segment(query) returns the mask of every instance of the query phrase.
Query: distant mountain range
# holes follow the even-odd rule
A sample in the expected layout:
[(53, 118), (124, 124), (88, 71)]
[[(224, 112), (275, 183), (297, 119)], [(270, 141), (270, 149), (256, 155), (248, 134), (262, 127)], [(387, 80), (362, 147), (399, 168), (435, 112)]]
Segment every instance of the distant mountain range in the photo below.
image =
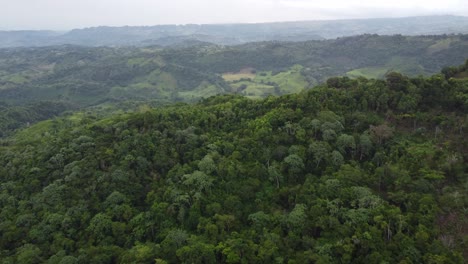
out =
[(412, 76), (429, 75), (440, 71), (443, 67), (462, 64), (468, 57), (468, 35), (412, 36), (382, 36), (366, 34), (352, 37), (345, 37), (333, 40), (322, 40), (299, 42), (257, 42), (233, 46), (224, 46), (200, 43), (196, 46), (179, 45), (166, 48), (154, 47), (88, 47), (69, 45), (46, 47), (12, 48), (0, 49), (0, 107), (2, 102), (21, 105), (39, 100), (66, 101), (76, 105), (86, 107), (112, 101), (143, 100), (160, 100), (165, 102), (182, 101), (193, 101), (220, 93), (239, 93), (255, 98), (292, 93), (323, 83), (330, 77), (344, 75), (351, 77), (383, 78), (387, 72), (396, 71)]
[(89, 46), (142, 46), (155, 45), (159, 46), (190, 45), (206, 42), (223, 45), (232, 45), (262, 41), (301, 41), (326, 39), (363, 34), (393, 35), (397, 34), (408, 35), (432, 35), (468, 33), (468, 17), (458, 16), (425, 16), (423, 17), (391, 18), (315, 21), (284, 22), (251, 24), (224, 24), (198, 25), (194, 24), (180, 25), (139, 26), (109, 27), (105, 26), (71, 30), (67, 32), (43, 31), (0, 31), (0, 48), (10, 47), (47, 46), (67, 44)]

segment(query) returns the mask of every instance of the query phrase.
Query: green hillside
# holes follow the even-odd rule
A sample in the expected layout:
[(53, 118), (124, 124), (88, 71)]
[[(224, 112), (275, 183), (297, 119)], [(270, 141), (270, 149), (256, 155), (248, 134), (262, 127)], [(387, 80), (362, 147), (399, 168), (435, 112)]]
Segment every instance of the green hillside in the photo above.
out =
[[(299, 93), (255, 100), (237, 95), (220, 95), (207, 98), (196, 104), (180, 103), (164, 107), (140, 107), (138, 111), (102, 117), (91, 111), (78, 112), (38, 123), (0, 141), (0, 258), (7, 263), (467, 263), (468, 187), (467, 146), (468, 82), (451, 77), (467, 70), (465, 65), (427, 78), (409, 78), (394, 72), (387, 74), (384, 80), (369, 79), (331, 78), (323, 85)], [(261, 83), (274, 82), (281, 88), (286, 79), (294, 87), (305, 81), (296, 74), (306, 66), (294, 66), (288, 70), (274, 74), (266, 69), (257, 70), (254, 77), (243, 82), (251, 92), (267, 89)], [(153, 76), (164, 79), (167, 86), (174, 85), (173, 78), (151, 69)], [(190, 98), (191, 89), (180, 90)], [(207, 82), (202, 90), (214, 89)], [(133, 89), (147, 89), (131, 83)]]
[[(377, 77), (381, 78), (385, 72), (397, 71), (413, 76), (437, 73), (442, 67), (463, 63), (465, 58), (459, 54), (468, 54), (468, 39), (467, 35), (447, 36), (389, 36), (364, 35), (323, 41), (291, 42), (262, 42), (230, 47), (217, 46), (208, 44), (185, 48), (169, 48), (163, 49), (156, 47), (134, 48), (90, 48), (75, 46), (65, 46), (38, 48), (0, 49), (0, 95), (2, 100), (18, 104), (38, 100), (65, 100), (84, 106), (94, 105), (111, 100), (123, 101), (127, 100), (154, 99), (171, 101), (193, 99), (184, 96), (184, 92), (198, 90), (203, 94), (211, 94), (203, 90), (213, 91), (213, 85), (217, 93), (228, 92), (230, 87), (222, 77), (248, 68), (257, 72), (255, 83), (262, 81), (277, 83), (281, 88), (279, 94), (298, 91), (302, 87), (311, 87), (325, 81), (329, 77), (341, 75)], [(204, 97), (195, 93), (195, 100)], [(263, 72), (271, 77), (258, 76)], [(294, 72), (289, 78), (282, 76)], [(288, 79), (291, 83), (280, 83)]]
[[(157, 47), (128, 47), (114, 48), (104, 47), (94, 48), (75, 46), (57, 46), (53, 47), (0, 49), (0, 104), (1, 134), (9, 134), (12, 130), (61, 113), (61, 111), (40, 112), (46, 114), (36, 115), (37, 105), (57, 102), (62, 105), (64, 111), (111, 104), (117, 105), (132, 101), (137, 109), (140, 104), (160, 105), (175, 102), (194, 102), (216, 94), (235, 93), (258, 99), (271, 95), (280, 95), (298, 92), (315, 86), (334, 76), (382, 78), (389, 72), (396, 71), (413, 76), (432, 74), (447, 66), (463, 63), (468, 53), (468, 35), (418, 36), (392, 36), (362, 35), (331, 40), (296, 42), (262, 42), (233, 46), (219, 46), (203, 43), (194, 46), (161, 48)], [(21, 118), (14, 119), (9, 108), (16, 112), (20, 111)]]

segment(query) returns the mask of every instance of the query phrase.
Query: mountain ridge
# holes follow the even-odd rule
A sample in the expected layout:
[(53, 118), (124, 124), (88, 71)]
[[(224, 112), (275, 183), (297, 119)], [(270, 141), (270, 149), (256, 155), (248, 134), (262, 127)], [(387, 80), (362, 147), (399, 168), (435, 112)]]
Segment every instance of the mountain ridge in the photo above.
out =
[(105, 26), (90, 27), (61, 32), (44, 30), (40, 31), (0, 31), (0, 47), (35, 46), (44, 46), (68, 44), (91, 46), (145, 46), (149, 42), (158, 46), (158, 40), (170, 37), (190, 37), (206, 35), (207, 39), (198, 40), (223, 45), (232, 45), (252, 42), (278, 40), (306, 40), (329, 39), (361, 34), (369, 34), (392, 35), (396, 34), (411, 35), (426, 35), (447, 34), (468, 33), (468, 17), (446, 15), (442, 16), (430, 16), (395, 18), (348, 19), (340, 20), (318, 20), (235, 24), (195, 24), (143, 26), (123, 26), (119, 27)]

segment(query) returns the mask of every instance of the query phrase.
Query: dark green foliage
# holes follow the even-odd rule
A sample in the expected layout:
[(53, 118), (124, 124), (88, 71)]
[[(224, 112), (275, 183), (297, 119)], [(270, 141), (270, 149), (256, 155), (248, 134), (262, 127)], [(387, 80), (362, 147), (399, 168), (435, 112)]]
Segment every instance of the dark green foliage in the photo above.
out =
[[(357, 79), (334, 78), (325, 85), (297, 94), (254, 101), (236, 95), (222, 95), (205, 99), (195, 105), (181, 104), (103, 118), (77, 113), (36, 124), (2, 141), (0, 148), (0, 258), (8, 263), (208, 263), (413, 263), (463, 263), (467, 240), (465, 231), (468, 201), (466, 118), (468, 108), (461, 108), (467, 95), (466, 81), (439, 79), (441, 75), (425, 78), (410, 78), (389, 72), (386, 80)], [(427, 100), (424, 96), (439, 96), (444, 88), (440, 103)], [(408, 104), (406, 96), (415, 101)]]
[(72, 110), (76, 107), (68, 103), (57, 101), (41, 101), (22, 106), (0, 105), (0, 137), (3, 137), (9, 134), (11, 131), (21, 127), (29, 126), (29, 125), (39, 121), (51, 118), (60, 114), (68, 110)]

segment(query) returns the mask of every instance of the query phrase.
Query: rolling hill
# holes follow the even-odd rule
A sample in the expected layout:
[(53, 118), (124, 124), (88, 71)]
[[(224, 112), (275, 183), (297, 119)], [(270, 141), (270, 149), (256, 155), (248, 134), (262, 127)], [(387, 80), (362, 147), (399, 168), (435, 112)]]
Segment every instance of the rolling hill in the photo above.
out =
[[(160, 105), (172, 102), (193, 102), (216, 94), (235, 93), (255, 98), (292, 93), (311, 88), (334, 76), (382, 78), (388, 73), (394, 71), (414, 76), (432, 74), (447, 66), (464, 62), (468, 55), (468, 35), (424, 36), (393, 36), (361, 35), (331, 40), (296, 42), (261, 42), (232, 46), (222, 46), (206, 43), (199, 43), (194, 46), (182, 46), (163, 48), (157, 46), (139, 48), (135, 47), (112, 48), (108, 47), (57, 46), (49, 47), (0, 49), (0, 115), (2, 119), (2, 135), (10, 130), (65, 111), (96, 106), (110, 107), (127, 102), (128, 109), (137, 109), (140, 104)], [(136, 102), (133, 108), (129, 101)]]
[(270, 41), (300, 41), (324, 39), (333, 39), (339, 37), (367, 34), (392, 35), (396, 34), (409, 35), (431, 35), (468, 33), (468, 18), (460, 16), (426, 16), (424, 17), (390, 18), (318, 21), (281, 22), (273, 23), (246, 24), (168, 25), (133, 27), (128, 26), (122, 27), (96, 27), (80, 29), (74, 29), (67, 32), (37, 31), (0, 31), (0, 47), (50, 46), (68, 44), (90, 46), (135, 46), (158, 45), (165, 46), (185, 42), (201, 41), (224, 45), (235, 45), (249, 42)]

